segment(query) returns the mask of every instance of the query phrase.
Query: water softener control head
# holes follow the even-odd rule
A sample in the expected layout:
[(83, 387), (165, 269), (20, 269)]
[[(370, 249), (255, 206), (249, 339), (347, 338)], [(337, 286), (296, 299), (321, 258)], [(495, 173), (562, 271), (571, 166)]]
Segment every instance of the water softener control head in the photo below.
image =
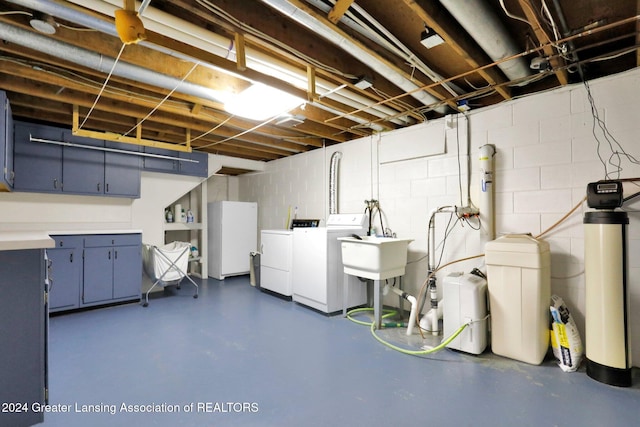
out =
[(614, 209), (622, 206), (623, 202), (623, 196), (622, 181), (599, 181), (597, 182), (589, 183), (587, 187), (587, 203), (590, 208), (599, 209)]

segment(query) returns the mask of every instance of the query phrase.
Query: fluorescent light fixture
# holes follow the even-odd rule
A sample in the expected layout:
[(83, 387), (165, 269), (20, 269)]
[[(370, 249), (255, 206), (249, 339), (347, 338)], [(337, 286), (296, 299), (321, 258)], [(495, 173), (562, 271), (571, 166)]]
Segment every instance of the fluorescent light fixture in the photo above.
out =
[(363, 77), (361, 77), (355, 84), (355, 86), (363, 90), (373, 86), (373, 84), (370, 79), (365, 76)]
[(302, 116), (294, 116), (289, 114), (285, 114), (280, 118), (279, 119), (275, 124), (279, 126), (293, 127), (303, 123), (305, 118)]
[(41, 12), (34, 12), (34, 13), (30, 22), (31, 27), (40, 32), (46, 34), (51, 35), (56, 33), (57, 24), (52, 16)]
[(421, 38), (420, 43), (428, 49), (444, 43), (444, 39), (439, 35), (431, 28), (425, 25), (425, 30), (421, 34)]
[(230, 98), (224, 105), (225, 110), (231, 114), (252, 120), (263, 121), (280, 115), (300, 106), (306, 102), (305, 100), (275, 88), (258, 83), (254, 84), (240, 93)]

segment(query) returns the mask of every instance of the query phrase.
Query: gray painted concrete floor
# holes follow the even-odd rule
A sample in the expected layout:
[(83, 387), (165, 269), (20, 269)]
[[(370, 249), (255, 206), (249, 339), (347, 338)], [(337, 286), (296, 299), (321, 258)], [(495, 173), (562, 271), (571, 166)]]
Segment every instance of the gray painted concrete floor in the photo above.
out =
[[(486, 353), (476, 356), (445, 350), (426, 357), (407, 356), (381, 345), (370, 334), (369, 329), (339, 316), (328, 316), (249, 286), (248, 275), (219, 281), (211, 279), (201, 281), (200, 298), (192, 299), (193, 287), (185, 281), (180, 290), (166, 289), (164, 297), (151, 299), (149, 307), (131, 304), (55, 316), (50, 319), (49, 382), (51, 409), (70, 410), (65, 413), (46, 413), (44, 426), (141, 426), (325, 426), (329, 425), (370, 426), (394, 425), (461, 426), (636, 426), (640, 417), (640, 374), (634, 369), (634, 387), (618, 388), (592, 381), (583, 370), (564, 374), (551, 358), (538, 367)], [(399, 330), (386, 330), (379, 332), (399, 345), (408, 343)]]

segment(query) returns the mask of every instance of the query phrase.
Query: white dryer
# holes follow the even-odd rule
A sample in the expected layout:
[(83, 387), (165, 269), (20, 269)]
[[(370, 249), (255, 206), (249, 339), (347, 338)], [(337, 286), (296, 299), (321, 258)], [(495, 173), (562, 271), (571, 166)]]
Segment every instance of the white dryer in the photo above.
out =
[(292, 231), (288, 230), (261, 230), (261, 247), (260, 284), (261, 289), (265, 289), (282, 295), (288, 297), (292, 296), (291, 264), (292, 262)]
[(293, 301), (310, 307), (325, 313), (333, 313), (343, 310), (343, 292), (344, 280), (350, 280), (348, 288), (347, 307), (353, 307), (367, 304), (367, 288), (365, 283), (359, 281), (356, 276), (344, 275), (340, 242), (336, 239), (354, 234), (363, 235), (366, 231), (366, 214), (333, 214), (328, 217), (326, 227), (308, 228), (294, 228), (293, 233), (293, 251), (292, 267)]

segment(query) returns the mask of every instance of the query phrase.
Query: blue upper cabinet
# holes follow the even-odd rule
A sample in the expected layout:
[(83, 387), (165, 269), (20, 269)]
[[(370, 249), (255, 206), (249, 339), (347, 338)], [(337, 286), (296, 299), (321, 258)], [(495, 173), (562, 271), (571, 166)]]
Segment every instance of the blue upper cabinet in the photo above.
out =
[[(9, 128), (13, 135), (6, 138), (14, 145), (2, 153), (14, 153), (6, 157), (14, 163), (4, 169), (8, 171), (4, 181), (9, 182), (7, 177), (13, 178), (13, 190), (20, 191), (74, 194), (135, 198), (140, 198), (141, 170), (202, 177), (208, 177), (208, 154), (203, 152), (187, 153), (123, 143), (107, 141), (73, 135), (71, 130), (46, 125), (15, 121)], [(2, 179), (0, 179), (0, 190), (2, 190)], [(9, 131), (2, 128), (3, 134)]]
[[(140, 147), (127, 144), (107, 142), (97, 139), (75, 136), (70, 130), (49, 126), (16, 121), (14, 125), (14, 165), (16, 180), (14, 187), (15, 191), (50, 192), (60, 192), (69, 194), (112, 196), (117, 197), (138, 198), (140, 194), (140, 179), (141, 161), (139, 155), (126, 153), (140, 151)], [(48, 140), (55, 143), (35, 142), (32, 138)], [(74, 145), (65, 145), (60, 143), (68, 143)]]
[(169, 150), (151, 147), (144, 147), (144, 152), (147, 156), (144, 157), (143, 163), (143, 167), (145, 171), (168, 173), (178, 173), (178, 161), (173, 157), (177, 157), (176, 152)]
[(142, 158), (137, 155), (132, 155), (120, 152), (121, 151), (142, 152), (142, 146), (106, 141), (106, 148), (119, 150), (118, 152), (108, 151), (105, 154), (105, 159), (104, 180), (105, 184), (104, 189), (105, 194), (112, 196), (128, 197), (132, 197), (136, 198), (140, 196)]
[(63, 174), (64, 184), (63, 191), (76, 194), (89, 194), (137, 198), (140, 193), (140, 157), (132, 153), (140, 151), (140, 147), (135, 145), (100, 140), (72, 135), (71, 130), (65, 130), (64, 137), (65, 142), (70, 142), (77, 146), (65, 146), (63, 153)]
[(187, 153), (179, 152), (179, 158), (191, 160), (192, 161), (179, 161), (179, 169), (181, 174), (202, 177), (208, 177), (208, 154), (204, 152), (200, 152), (192, 151), (191, 153)]
[(14, 190), (21, 191), (51, 192), (56, 193), (62, 192), (63, 177), (62, 172), (62, 146), (32, 141), (31, 138), (35, 138), (54, 141), (62, 141), (63, 135), (63, 130), (59, 128), (16, 121), (14, 125), (14, 169), (15, 173)]
[(13, 187), (14, 176), (13, 159), (13, 122), (10, 104), (5, 92), (0, 90), (0, 165), (2, 172), (0, 179), (0, 191), (11, 191)]
[[(76, 194), (91, 194), (100, 195), (105, 192), (104, 174), (105, 168), (105, 151), (69, 146), (65, 146), (63, 152), (63, 191)], [(64, 141), (84, 147), (104, 148), (105, 145), (104, 140), (74, 136), (70, 130), (65, 130), (63, 137)]]
[(194, 151), (190, 153), (169, 150), (150, 147), (145, 147), (144, 153), (162, 157), (153, 157), (149, 156), (144, 158), (144, 170), (149, 171), (203, 177), (208, 177), (208, 154), (203, 152), (198, 152)]

